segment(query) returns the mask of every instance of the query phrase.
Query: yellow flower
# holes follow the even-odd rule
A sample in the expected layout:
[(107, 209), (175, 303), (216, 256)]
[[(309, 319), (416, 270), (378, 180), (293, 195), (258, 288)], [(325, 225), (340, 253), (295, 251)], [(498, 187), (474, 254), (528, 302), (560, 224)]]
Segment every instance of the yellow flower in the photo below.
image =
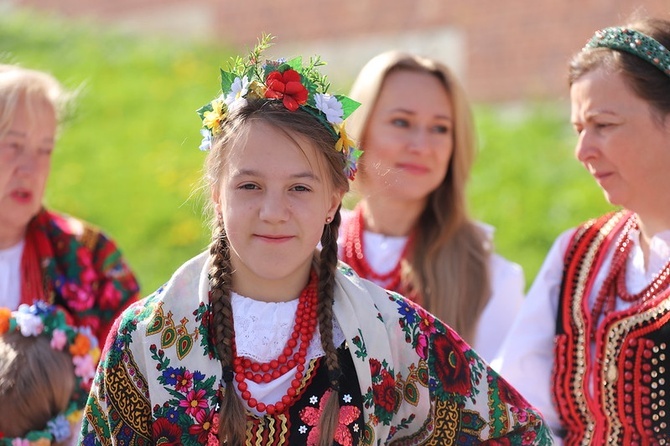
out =
[(349, 138), (345, 130), (344, 124), (339, 125), (333, 125), (333, 126), (340, 137), (335, 146), (335, 149), (340, 152), (347, 154), (350, 148), (351, 147), (355, 147), (354, 141)]
[(8, 331), (10, 327), (11, 311), (9, 308), (3, 308), (5, 307), (1, 308), (0, 309), (0, 334), (2, 334)]
[(30, 445), (33, 446), (51, 446), (51, 440), (46, 438), (41, 438), (39, 439), (34, 441), (30, 441)]
[(265, 97), (265, 91), (268, 89), (263, 84), (257, 81), (252, 81), (249, 86), (249, 91), (247, 97), (249, 99), (257, 99)]
[(222, 98), (217, 98), (211, 102), (212, 111), (204, 112), (203, 117), (203, 125), (207, 128), (211, 129), (213, 134), (216, 135), (220, 133), (221, 129), (222, 122), (226, 119), (228, 112), (227, 107)]

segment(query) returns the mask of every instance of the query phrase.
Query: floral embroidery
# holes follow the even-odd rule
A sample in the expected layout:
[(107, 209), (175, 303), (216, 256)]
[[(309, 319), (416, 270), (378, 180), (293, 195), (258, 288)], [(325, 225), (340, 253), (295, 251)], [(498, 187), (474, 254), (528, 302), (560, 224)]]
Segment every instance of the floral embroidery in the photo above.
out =
[[(312, 428), (308, 434), (307, 443), (308, 446), (315, 446), (319, 444), (319, 436), (320, 432), (319, 423), (320, 418), (326, 403), (331, 396), (332, 392), (329, 388), (322, 397), (318, 408), (306, 407), (300, 411), (300, 419)], [(347, 426), (353, 423), (360, 415), (360, 409), (354, 406), (346, 405), (340, 407), (339, 420), (335, 432), (335, 441), (339, 444), (345, 446), (351, 446), (353, 442), (352, 436)]]

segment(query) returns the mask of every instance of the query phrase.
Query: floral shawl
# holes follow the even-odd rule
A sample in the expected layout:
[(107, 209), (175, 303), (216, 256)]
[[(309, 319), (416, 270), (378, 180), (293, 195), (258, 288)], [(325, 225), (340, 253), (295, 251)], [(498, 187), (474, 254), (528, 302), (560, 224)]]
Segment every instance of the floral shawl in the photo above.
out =
[(28, 224), (25, 247), (21, 261), (21, 302), (31, 304), (36, 300), (43, 300), (62, 307), (71, 318), (68, 322), (73, 325), (90, 327), (102, 345), (112, 323), (129, 304), (137, 300), (139, 296), (139, 285), (134, 275), (125, 262), (114, 242), (93, 226), (78, 219), (43, 209)]
[[(449, 328), (424, 310), (397, 294), (386, 291), (359, 277), (346, 265), (340, 264), (336, 277), (334, 314), (345, 336), (361, 398), (361, 445), (478, 444), (490, 439), (490, 444), (520, 445), (551, 444), (551, 439), (540, 415)], [(221, 368), (209, 341), (208, 273), (209, 255), (205, 252), (181, 267), (164, 288), (126, 310), (110, 334), (85, 412), (80, 443), (85, 445), (204, 444), (218, 444), (215, 436)], [(313, 423), (291, 431), (291, 426), (301, 420), (260, 419), (247, 411), (247, 444), (314, 444)], [(341, 401), (340, 425), (350, 424), (352, 409), (345, 412)], [(336, 436), (334, 444), (352, 444), (349, 436)], [(288, 432), (302, 432), (303, 437), (288, 437)], [(279, 439), (280, 425), (286, 435)], [(268, 432), (275, 435), (270, 442)]]

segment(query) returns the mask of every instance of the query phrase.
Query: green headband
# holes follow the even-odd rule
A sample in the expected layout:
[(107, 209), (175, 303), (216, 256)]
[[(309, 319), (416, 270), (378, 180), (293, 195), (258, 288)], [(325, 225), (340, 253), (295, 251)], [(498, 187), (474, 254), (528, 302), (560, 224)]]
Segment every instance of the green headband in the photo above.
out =
[(584, 47), (589, 49), (601, 47), (627, 52), (636, 56), (650, 63), (670, 77), (670, 51), (664, 47), (661, 43), (649, 36), (629, 28), (617, 27), (610, 27), (597, 31), (594, 35)]

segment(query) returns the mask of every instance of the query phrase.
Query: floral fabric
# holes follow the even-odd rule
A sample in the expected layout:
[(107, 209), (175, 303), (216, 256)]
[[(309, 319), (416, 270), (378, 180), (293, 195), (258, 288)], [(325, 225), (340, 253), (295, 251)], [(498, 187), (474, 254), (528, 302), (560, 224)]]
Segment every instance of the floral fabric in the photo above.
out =
[[(349, 387), (340, 391), (340, 421), (333, 444), (340, 445), (496, 444), (515, 445), (551, 444), (551, 439), (540, 415), (449, 328), (424, 310), (397, 294), (388, 292), (360, 278), (346, 265), (341, 264), (336, 277), (334, 314), (347, 340), (339, 350), (341, 362), (346, 365), (344, 382)], [(148, 298), (131, 306), (116, 323), (108, 340), (86, 409), (80, 441), (83, 445), (216, 444), (217, 405), (221, 368), (210, 343), (208, 296), (208, 254), (204, 253), (181, 267), (167, 285)], [(315, 445), (318, 414), (329, 395), (327, 385), (319, 382), (319, 372), (324, 373), (318, 359), (310, 362), (298, 399), (285, 415), (258, 417), (247, 412), (247, 445)]]
[(40, 299), (62, 307), (71, 318), (69, 322), (73, 325), (90, 327), (102, 345), (112, 323), (129, 304), (137, 300), (139, 296), (139, 285), (134, 275), (125, 262), (114, 242), (108, 238), (96, 228), (80, 220), (43, 209), (29, 224), (26, 235), (26, 242), (22, 259), (22, 302), (30, 304)]

